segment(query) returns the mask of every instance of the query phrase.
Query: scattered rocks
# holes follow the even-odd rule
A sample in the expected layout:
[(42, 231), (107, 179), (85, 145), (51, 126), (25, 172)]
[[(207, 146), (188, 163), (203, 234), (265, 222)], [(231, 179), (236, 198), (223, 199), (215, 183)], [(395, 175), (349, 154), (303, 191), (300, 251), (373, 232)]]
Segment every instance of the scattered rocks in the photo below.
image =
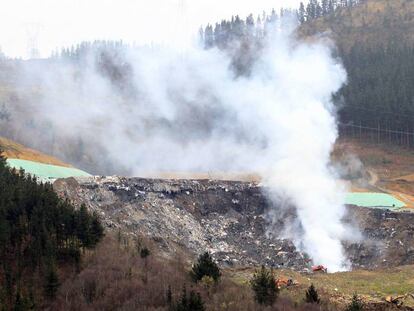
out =
[[(55, 182), (54, 187), (59, 194), (68, 198), (76, 204), (85, 203), (90, 209), (99, 213), (107, 227), (112, 230), (122, 230), (131, 234), (145, 234), (159, 242), (163, 250), (174, 254), (178, 245), (194, 253), (198, 253), (208, 250), (213, 253), (216, 260), (223, 265), (253, 265), (264, 264), (275, 267), (291, 268), (303, 271), (308, 270), (311, 264), (306, 255), (298, 251), (291, 241), (277, 238), (278, 232), (269, 235), (266, 231), (267, 227), (265, 214), (270, 205), (260, 186), (254, 183), (204, 180), (166, 180), (113, 177), (94, 177), (77, 179), (60, 179)], [(349, 207), (349, 213), (345, 220), (359, 226), (364, 236), (361, 243), (343, 242), (352, 263), (356, 267), (376, 268), (414, 263), (414, 225), (414, 213), (402, 213), (353, 207)]]

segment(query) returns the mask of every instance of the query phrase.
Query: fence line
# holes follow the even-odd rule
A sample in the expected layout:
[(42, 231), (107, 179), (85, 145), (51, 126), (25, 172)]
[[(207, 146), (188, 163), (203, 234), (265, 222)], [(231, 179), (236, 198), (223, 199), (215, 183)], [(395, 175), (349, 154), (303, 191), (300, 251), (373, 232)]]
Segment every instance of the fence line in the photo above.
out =
[(343, 136), (357, 138), (363, 140), (368, 140), (372, 142), (382, 143), (383, 142), (392, 143), (405, 146), (410, 148), (414, 147), (414, 132), (407, 130), (398, 130), (382, 126), (379, 122), (377, 127), (368, 126), (360, 124), (346, 123), (339, 122), (339, 128), (340, 134)]

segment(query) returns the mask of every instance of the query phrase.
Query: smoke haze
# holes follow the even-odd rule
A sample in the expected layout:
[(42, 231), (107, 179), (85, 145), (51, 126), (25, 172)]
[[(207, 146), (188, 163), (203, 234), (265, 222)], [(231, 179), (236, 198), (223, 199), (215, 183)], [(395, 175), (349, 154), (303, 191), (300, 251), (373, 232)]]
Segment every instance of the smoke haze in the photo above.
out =
[[(232, 69), (231, 55), (215, 48), (206, 50), (194, 44), (184, 50), (169, 47), (157, 48), (123, 49), (114, 54), (89, 53), (78, 68), (67, 62), (48, 65), (33, 63), (24, 67), (19, 79), (23, 88), (36, 87), (39, 91), (26, 108), (35, 120), (31, 133), (31, 145), (45, 146), (45, 140), (69, 142), (85, 150), (85, 155), (100, 163), (101, 172), (127, 173), (136, 176), (142, 176), (155, 171), (226, 172), (253, 172), (260, 175), (275, 205), (295, 206), (298, 220), (288, 233), (298, 248), (308, 253), (315, 263), (327, 265), (331, 271), (346, 270), (347, 262), (340, 242), (346, 237), (346, 229), (341, 222), (344, 212), (344, 190), (336, 181), (336, 174), (330, 166), (330, 154), (337, 137), (337, 128), (331, 96), (346, 80), (345, 70), (332, 55), (329, 46), (319, 43), (302, 43), (295, 40), (291, 29), (275, 27), (276, 31), (269, 36), (247, 75), (237, 77)], [(270, 211), (269, 222), (274, 222), (275, 212)], [(106, 59), (104, 68), (96, 65)]]
[(278, 11), (282, 6), (286, 8), (299, 6), (300, 0), (259, 0), (253, 1), (223, 0), (153, 0), (149, 1), (139, 0), (36, 0), (1, 0), (3, 10), (0, 10), (0, 46), (7, 55), (13, 57), (30, 57), (30, 49), (37, 49), (41, 56), (46, 57), (55, 49), (64, 46), (69, 46), (82, 41), (105, 40), (122, 40), (129, 43), (135, 42), (139, 44), (166, 43), (170, 44), (178, 42), (200, 26), (234, 15), (246, 16), (251, 13), (256, 15), (273, 8)]

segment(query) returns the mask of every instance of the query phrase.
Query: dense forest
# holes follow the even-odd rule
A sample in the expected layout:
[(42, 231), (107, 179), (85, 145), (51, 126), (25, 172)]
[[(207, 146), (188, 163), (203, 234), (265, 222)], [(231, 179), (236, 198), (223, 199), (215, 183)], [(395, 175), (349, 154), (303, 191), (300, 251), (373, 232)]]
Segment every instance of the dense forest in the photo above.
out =
[(89, 213), (84, 205), (79, 209), (75, 209), (70, 203), (59, 198), (49, 183), (43, 184), (23, 171), (17, 171), (8, 167), (5, 158), (0, 155), (0, 302), (1, 310), (22, 310), (41, 309), (44, 304), (54, 299), (61, 281), (59, 276), (79, 269), (82, 250), (94, 247), (103, 236), (103, 228), (97, 216)]
[(398, 0), (393, 2), (383, 1), (359, 1), (321, 16), (314, 16), (303, 22), (300, 31), (304, 36), (311, 36), (325, 31), (329, 31), (329, 36), (334, 39), (337, 47), (337, 54), (346, 69), (348, 76), (348, 83), (334, 97), (338, 109), (340, 120), (340, 127), (343, 135), (367, 139), (374, 142), (390, 142), (410, 147), (414, 147), (414, 90), (413, 86), (414, 78), (414, 66), (412, 60), (414, 56), (414, 41), (409, 35), (412, 31), (413, 16), (412, 12), (414, 8), (411, 1)]
[(374, 48), (359, 45), (352, 47), (349, 52), (342, 52), (342, 59), (348, 73), (348, 82), (335, 97), (339, 104), (344, 103), (340, 110), (340, 115), (343, 129), (349, 135), (356, 136), (367, 135), (376, 141), (386, 141), (395, 142), (410, 147), (414, 146), (414, 64), (412, 60), (414, 56), (414, 46), (403, 43), (399, 45), (381, 46)]

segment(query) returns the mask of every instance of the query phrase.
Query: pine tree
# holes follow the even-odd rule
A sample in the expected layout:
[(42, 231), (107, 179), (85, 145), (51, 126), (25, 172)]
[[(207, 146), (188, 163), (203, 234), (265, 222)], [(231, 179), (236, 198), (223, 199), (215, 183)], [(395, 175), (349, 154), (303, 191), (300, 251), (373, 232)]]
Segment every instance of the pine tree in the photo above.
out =
[(204, 36), (204, 30), (201, 26), (199, 29), (199, 42), (200, 44), (204, 44), (205, 41)]
[(195, 291), (190, 291), (190, 293), (188, 303), (188, 310), (195, 311), (204, 311), (204, 304), (202, 300), (201, 295), (198, 293), (193, 292)]
[(14, 304), (13, 311), (23, 311), (27, 310), (27, 307), (23, 297), (21, 295), (19, 290), (18, 290), (16, 295), (16, 299)]
[(308, 4), (307, 3), (306, 12), (306, 20), (309, 21), (313, 20), (315, 17), (315, 13), (316, 9), (312, 0), (310, 0)]
[(322, 11), (322, 15), (324, 16), (328, 14), (329, 12), (329, 0), (322, 0), (321, 5)]
[(276, 285), (276, 282), (272, 271), (267, 269), (262, 265), (261, 269), (256, 271), (250, 283), (253, 290), (255, 294), (255, 299), (259, 304), (272, 305), (276, 300), (278, 296), (279, 290)]
[(213, 47), (214, 45), (214, 36), (213, 29), (211, 25), (207, 25), (204, 32), (204, 36), (205, 48), (208, 49)]
[(45, 280), (44, 288), (45, 296), (50, 299), (54, 299), (56, 295), (59, 285), (60, 285), (58, 276), (55, 265), (52, 263), (49, 265)]
[(205, 310), (204, 305), (204, 301), (203, 303), (200, 293), (195, 293), (192, 289), (188, 297), (187, 293), (186, 288), (184, 285), (182, 292), (182, 294), (178, 302), (173, 306), (172, 310), (175, 311), (203, 311)]
[(298, 19), (301, 24), (303, 24), (305, 22), (306, 12), (305, 7), (303, 3), (304, 2), (300, 2), (300, 6), (298, 12)]
[(192, 278), (196, 282), (200, 281), (204, 276), (209, 276), (213, 278), (216, 283), (221, 278), (221, 273), (219, 268), (217, 264), (216, 264), (211, 256), (208, 252), (205, 252), (205, 253), (199, 256), (197, 261), (198, 262), (193, 265), (191, 273)]
[(15, 302), (12, 310), (15, 311), (22, 311), (35, 310), (35, 305), (33, 301), (33, 297), (31, 294), (30, 297), (24, 297), (21, 293), (19, 288), (17, 291)]
[(144, 259), (148, 257), (150, 254), (150, 252), (148, 248), (147, 247), (143, 247), (140, 251), (140, 257)]
[(318, 304), (320, 303), (320, 299), (316, 289), (315, 288), (313, 284), (311, 284), (311, 285), (306, 292), (306, 297), (305, 301), (308, 303), (314, 303)]
[(172, 302), (172, 292), (171, 287), (169, 284), (168, 287), (166, 295), (167, 304), (171, 306)]
[(104, 229), (96, 213), (94, 213), (91, 220), (89, 233), (90, 237), (89, 238), (90, 246), (94, 246), (101, 240), (104, 235)]
[(81, 243), (82, 248), (83, 247), (89, 247), (92, 243), (91, 244), (90, 227), (90, 218), (87, 211), (86, 207), (83, 203), (80, 208), (78, 216), (79, 221), (77, 230), (78, 232), (78, 237)]
[(363, 304), (361, 300), (359, 298), (357, 294), (354, 294), (352, 299), (351, 303), (347, 306), (346, 311), (362, 311), (363, 309)]
[(177, 304), (178, 310), (187, 310), (188, 304), (187, 295), (186, 286), (184, 285), (182, 290), (182, 294), (179, 303)]

